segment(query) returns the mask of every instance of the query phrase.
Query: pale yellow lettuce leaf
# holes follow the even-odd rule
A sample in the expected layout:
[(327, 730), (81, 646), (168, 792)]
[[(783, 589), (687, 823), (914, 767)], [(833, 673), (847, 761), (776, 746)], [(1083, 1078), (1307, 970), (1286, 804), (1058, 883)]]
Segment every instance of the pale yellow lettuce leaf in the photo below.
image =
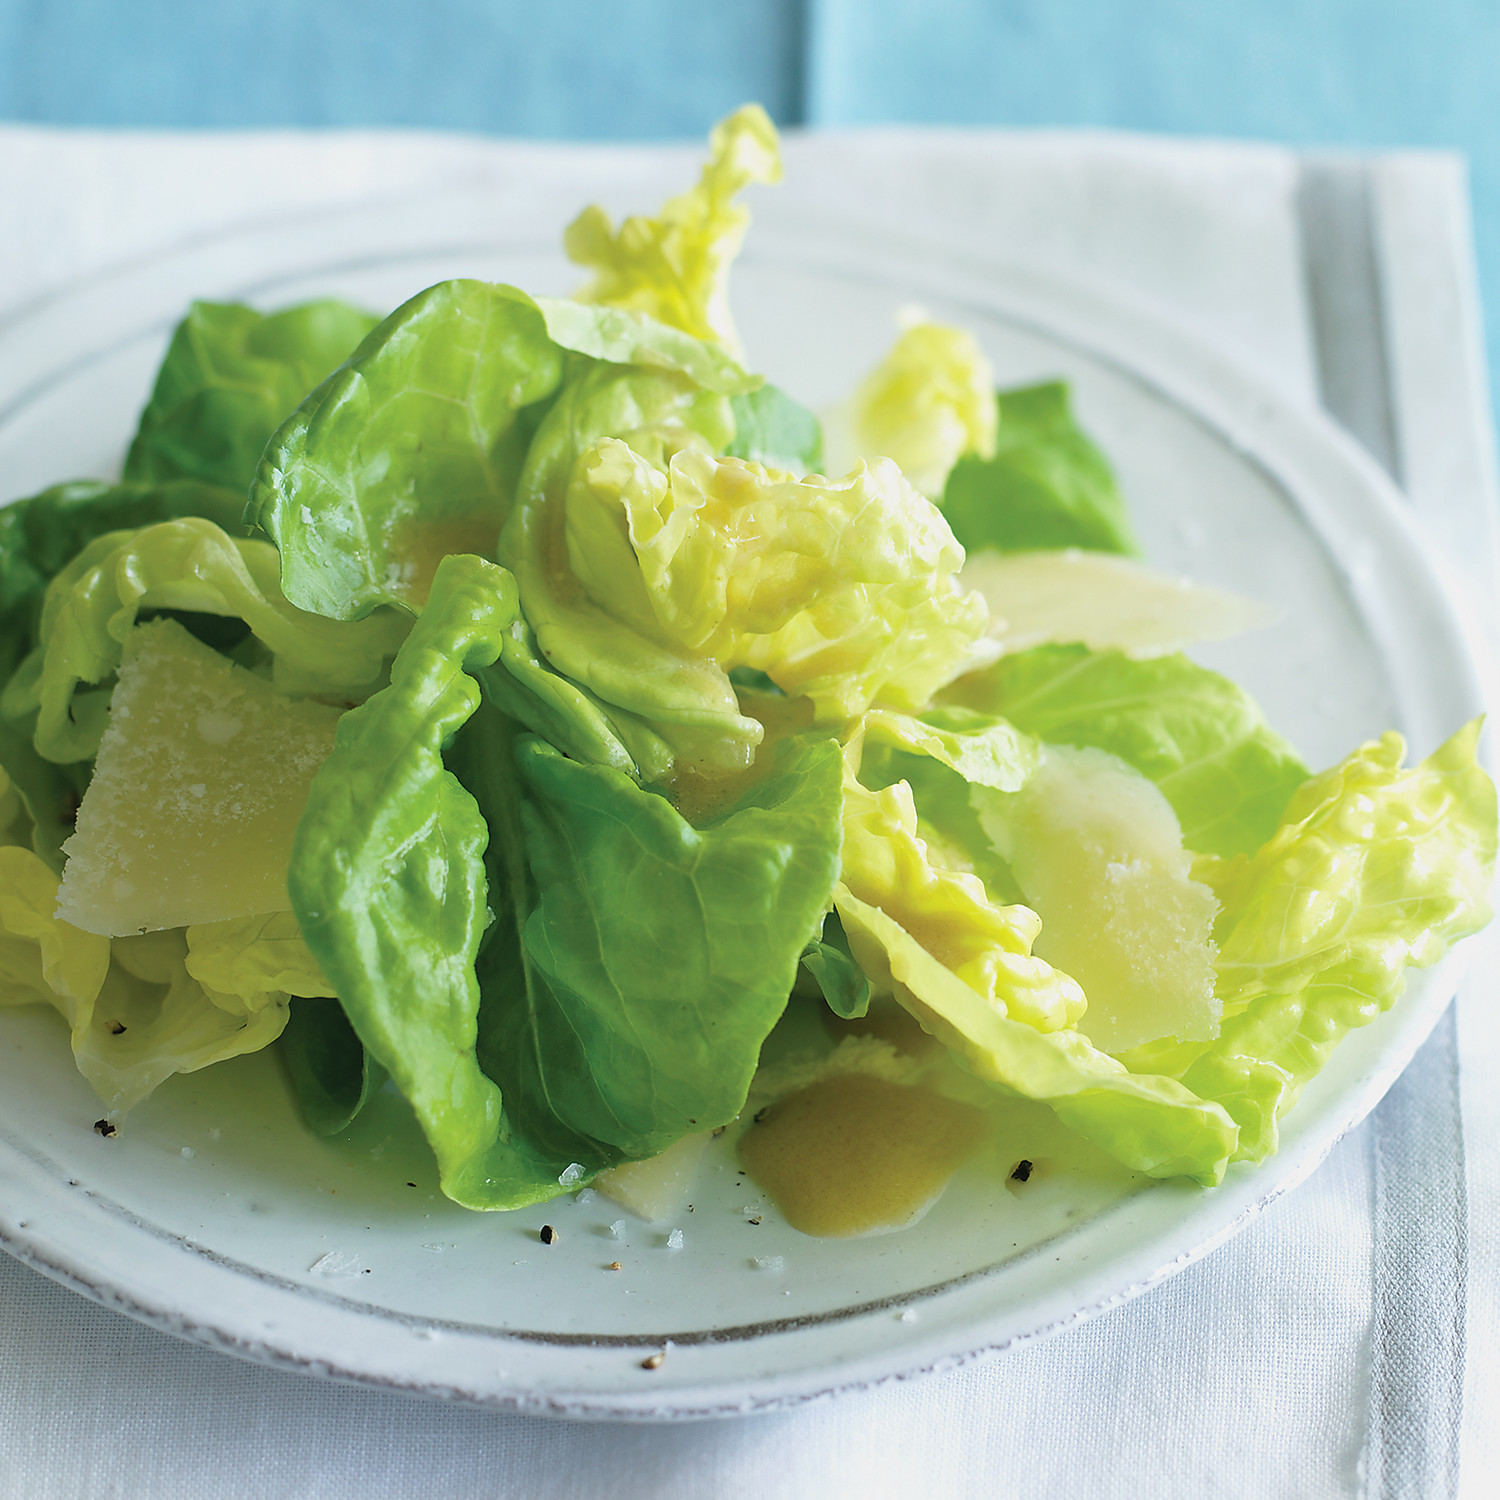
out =
[(884, 455), (894, 460), (915, 488), (934, 498), (941, 497), (950, 469), (967, 452), (989, 459), (995, 452), (998, 413), (993, 369), (971, 335), (954, 327), (923, 321), (906, 328), (882, 362), (861, 384), (853, 401), (854, 442), (861, 457)]
[(595, 271), (594, 279), (579, 293), (579, 300), (627, 308), (736, 351), (740, 348), (728, 305), (728, 271), (744, 237), (750, 216), (734, 199), (750, 183), (774, 183), (780, 179), (781, 165), (776, 129), (763, 109), (753, 103), (738, 110), (717, 125), (710, 136), (710, 157), (696, 186), (665, 203), (657, 217), (630, 216), (616, 230), (603, 208), (590, 206), (567, 228), (564, 244), (570, 259)]
[(900, 709), (917, 709), (957, 670), (985, 625), (984, 603), (954, 581), (964, 556), (938, 510), (906, 483), (893, 463), (880, 459), (835, 481), (817, 475), (799, 478), (740, 459), (716, 458), (696, 447), (681, 448), (659, 467), (622, 442), (607, 437), (582, 456), (569, 492), (568, 556), (585, 593), (639, 636), (669, 644), (724, 671), (744, 666), (766, 673), (785, 693), (812, 698), (820, 722), (853, 720), (878, 700)]

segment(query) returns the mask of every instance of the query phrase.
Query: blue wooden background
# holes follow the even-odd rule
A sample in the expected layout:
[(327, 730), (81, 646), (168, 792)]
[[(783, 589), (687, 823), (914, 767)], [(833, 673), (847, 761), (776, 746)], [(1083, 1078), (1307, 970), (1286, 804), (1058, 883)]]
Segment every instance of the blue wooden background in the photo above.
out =
[[(1487, 304), (1500, 313), (1500, 5), (1493, 0), (529, 0), (0, 0), (0, 118), (62, 124), (132, 126), (396, 125), (574, 138), (655, 139), (699, 136), (711, 121), (747, 98), (761, 99), (781, 124), (930, 123), (1098, 126), (1257, 138), (1308, 146), (1444, 146), (1466, 151), (1472, 163), (1477, 243)], [(1500, 318), (1490, 317), (1490, 368), (1500, 370)]]

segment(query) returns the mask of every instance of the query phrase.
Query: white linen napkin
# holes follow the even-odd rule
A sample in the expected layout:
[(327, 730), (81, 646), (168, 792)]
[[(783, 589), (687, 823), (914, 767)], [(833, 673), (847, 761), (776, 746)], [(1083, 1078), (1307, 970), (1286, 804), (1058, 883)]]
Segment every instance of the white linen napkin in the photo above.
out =
[[(749, 1497), (921, 1494), (1133, 1497), (1424, 1496), (1457, 1493), (1460, 1452), (1471, 1495), (1482, 1495), (1497, 1466), (1490, 1426), (1500, 1415), (1500, 1363), (1491, 1352), (1500, 1296), (1499, 1021), (1491, 958), (1385, 1104), (1298, 1191), (1275, 1203), (1232, 1242), (1139, 1299), (1054, 1337), (960, 1369), (770, 1416), (672, 1428), (566, 1424), (447, 1406), (244, 1364), (133, 1323), (0, 1258), (0, 1498), (80, 1497), (484, 1496)], [(1228, 349), (1298, 401), (1328, 397), (1341, 335), (1308, 299), (1317, 269), (1305, 165), (1283, 150), (1091, 134), (890, 131), (795, 138), (787, 150), (786, 214), (801, 202), (951, 245), (1074, 272), (1124, 289)], [(0, 127), (0, 320), (99, 271), (223, 231), (478, 179), (559, 215), (595, 197), (617, 211), (649, 209), (694, 169), (695, 149), (567, 148), (411, 134), (125, 135)], [(1493, 600), (1493, 480), (1461, 179), (1447, 158), (1342, 163), (1361, 175), (1365, 223), (1377, 254), (1392, 443), (1415, 501), (1443, 534), (1475, 598)]]

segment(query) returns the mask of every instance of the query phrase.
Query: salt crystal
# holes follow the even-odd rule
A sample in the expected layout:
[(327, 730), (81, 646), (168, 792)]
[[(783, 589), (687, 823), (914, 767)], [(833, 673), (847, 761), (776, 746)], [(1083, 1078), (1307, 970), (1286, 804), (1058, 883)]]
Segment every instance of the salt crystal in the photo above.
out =
[(758, 1256), (751, 1259), (751, 1266), (758, 1270), (770, 1272), (781, 1272), (784, 1268), (785, 1262), (783, 1256)]
[(195, 1152), (191, 1147), (184, 1146), (181, 1150), (181, 1158), (188, 1160), (193, 1159)]
[(309, 1268), (310, 1273), (328, 1276), (345, 1277), (361, 1274), (363, 1269), (357, 1257), (343, 1252), (330, 1251), (318, 1258)]
[(574, 1162), (567, 1166), (557, 1179), (558, 1183), (565, 1188), (571, 1187), (585, 1175), (585, 1168), (582, 1164)]
[(611, 1236), (618, 1239), (624, 1239), (627, 1228), (626, 1220), (620, 1219), (611, 1223), (609, 1227)]
[(914, 1309), (908, 1308), (899, 1313), (899, 1320), (903, 1322), (909, 1323), (917, 1321), (918, 1315)]
[(669, 1233), (666, 1243), (668, 1250), (680, 1250), (684, 1244), (683, 1231), (679, 1228), (674, 1228)]
[(593, 1202), (598, 1196), (595, 1190), (591, 1188), (585, 1188), (580, 1190), (575, 1196), (574, 1200), (576, 1203), (586, 1205)]

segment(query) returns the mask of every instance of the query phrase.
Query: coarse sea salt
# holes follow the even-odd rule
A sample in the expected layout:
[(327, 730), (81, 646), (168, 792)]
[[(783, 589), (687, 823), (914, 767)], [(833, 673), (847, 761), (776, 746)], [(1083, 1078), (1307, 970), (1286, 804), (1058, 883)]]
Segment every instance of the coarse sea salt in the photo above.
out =
[(750, 1264), (754, 1269), (769, 1272), (781, 1272), (786, 1264), (783, 1256), (758, 1256), (751, 1259)]
[(325, 1276), (344, 1277), (360, 1275), (363, 1269), (357, 1256), (343, 1252), (331, 1251), (321, 1256), (309, 1266), (309, 1272)]
[(670, 1250), (679, 1250), (683, 1248), (684, 1238), (683, 1231), (679, 1228), (673, 1228), (667, 1236), (666, 1247)]

